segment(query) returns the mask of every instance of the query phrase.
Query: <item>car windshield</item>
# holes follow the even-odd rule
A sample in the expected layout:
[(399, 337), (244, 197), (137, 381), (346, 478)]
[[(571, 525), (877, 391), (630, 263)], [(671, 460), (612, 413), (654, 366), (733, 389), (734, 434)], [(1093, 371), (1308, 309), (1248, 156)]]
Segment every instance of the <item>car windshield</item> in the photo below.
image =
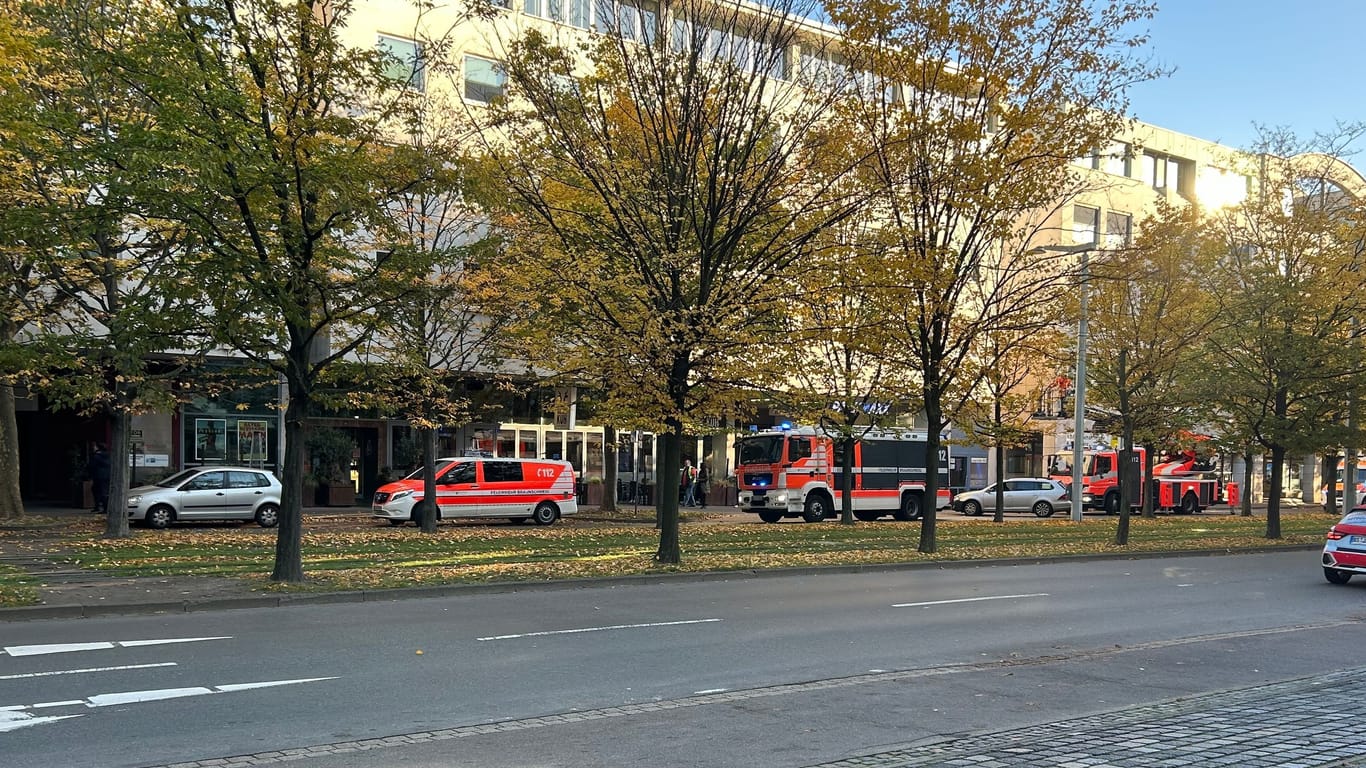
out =
[(1061, 453), (1059, 454), (1054, 454), (1050, 459), (1048, 475), (1069, 475), (1072, 471), (1072, 455), (1069, 453)]
[(743, 438), (737, 441), (738, 465), (773, 464), (781, 462), (784, 437), (779, 435), (770, 436)]
[(159, 487), (168, 488), (176, 487), (193, 476), (201, 470), (198, 469), (188, 469), (164, 479), (155, 484)]

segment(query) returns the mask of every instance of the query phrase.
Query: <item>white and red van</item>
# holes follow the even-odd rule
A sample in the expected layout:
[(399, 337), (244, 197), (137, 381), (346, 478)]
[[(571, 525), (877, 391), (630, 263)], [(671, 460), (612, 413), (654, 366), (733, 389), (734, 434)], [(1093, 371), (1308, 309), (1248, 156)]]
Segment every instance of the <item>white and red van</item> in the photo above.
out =
[[(489, 517), (504, 517), (518, 523), (529, 518), (540, 525), (550, 525), (560, 517), (577, 513), (574, 470), (569, 462), (554, 460), (503, 458), (464, 457), (439, 459), (436, 463), (436, 479), (438, 518)], [(372, 515), (386, 519), (394, 526), (411, 520), (417, 522), (415, 511), (417, 503), (424, 498), (422, 471), (418, 470), (402, 480), (379, 487), (372, 501)]]

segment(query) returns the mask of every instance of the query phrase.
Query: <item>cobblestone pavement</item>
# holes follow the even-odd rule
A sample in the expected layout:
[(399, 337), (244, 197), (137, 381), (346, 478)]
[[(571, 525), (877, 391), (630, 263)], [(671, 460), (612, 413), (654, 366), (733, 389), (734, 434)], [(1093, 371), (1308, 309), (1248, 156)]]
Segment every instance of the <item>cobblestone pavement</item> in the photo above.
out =
[[(1366, 765), (1366, 744), (1352, 728), (1366, 677), (1365, 667), (1275, 683), (1183, 698), (1060, 721), (958, 737), (819, 764), (808, 768), (1161, 768), (1184, 766), (1254, 768), (1347, 768)], [(718, 693), (428, 731), (164, 765), (156, 768), (242, 768), (325, 759), (349, 754), (642, 715), (833, 688), (969, 673), (992, 665), (951, 665)]]
[(1366, 682), (1366, 667), (1231, 691), (1186, 697), (1166, 702), (1024, 728), (971, 736), (826, 763), (812, 768), (956, 768), (1163, 768), (1179, 766), (1235, 766), (1239, 768), (1343, 768), (1366, 765), (1366, 744), (1355, 721)]

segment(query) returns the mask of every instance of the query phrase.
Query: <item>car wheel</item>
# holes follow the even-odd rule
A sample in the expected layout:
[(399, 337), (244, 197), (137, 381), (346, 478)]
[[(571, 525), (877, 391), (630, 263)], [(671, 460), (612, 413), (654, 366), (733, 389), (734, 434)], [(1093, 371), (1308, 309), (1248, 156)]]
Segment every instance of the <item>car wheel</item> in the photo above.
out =
[(776, 523), (780, 521), (783, 516), (782, 512), (773, 510), (761, 510), (757, 514), (764, 523)]
[(1353, 574), (1349, 572), (1342, 571), (1337, 569), (1325, 567), (1323, 570), (1325, 578), (1329, 583), (1337, 585), (1343, 585), (1349, 582)]
[(558, 516), (558, 509), (552, 504), (548, 502), (539, 503), (533, 512), (532, 518), (535, 523), (542, 526), (554, 524)]
[(808, 497), (804, 505), (802, 516), (804, 521), (810, 523), (818, 523), (824, 521), (829, 514), (829, 501), (822, 493), (811, 493)]
[(514, 525), (521, 525), (525, 523), (528, 518), (518, 516), (520, 517), (512, 517), (508, 518), (509, 522)]
[(171, 507), (163, 505), (157, 505), (148, 510), (145, 517), (145, 522), (148, 527), (155, 529), (166, 529), (174, 519), (174, 512)]
[(1107, 515), (1120, 515), (1120, 498), (1118, 492), (1110, 492), (1105, 496), (1104, 503), (1104, 508)]
[(1180, 514), (1194, 514), (1198, 513), (1200, 509), (1198, 500), (1196, 496), (1193, 492), (1187, 492), (1182, 499), (1180, 510)]
[(279, 509), (276, 505), (268, 503), (262, 505), (258, 509), (254, 517), (255, 521), (260, 527), (267, 528), (275, 527), (279, 522)]
[(964, 502), (963, 514), (969, 516), (978, 516), (982, 514), (983, 510), (981, 504), (974, 500), (971, 500)]
[(1037, 517), (1044, 518), (1050, 517), (1054, 514), (1054, 510), (1050, 503), (1046, 501), (1038, 501), (1033, 507), (1033, 512)]
[(903, 496), (901, 507), (893, 516), (900, 521), (913, 521), (919, 519), (922, 513), (920, 497), (913, 493), (908, 493)]
[(875, 521), (881, 517), (882, 513), (870, 510), (856, 510), (853, 514), (856, 519), (865, 522), (871, 522)]

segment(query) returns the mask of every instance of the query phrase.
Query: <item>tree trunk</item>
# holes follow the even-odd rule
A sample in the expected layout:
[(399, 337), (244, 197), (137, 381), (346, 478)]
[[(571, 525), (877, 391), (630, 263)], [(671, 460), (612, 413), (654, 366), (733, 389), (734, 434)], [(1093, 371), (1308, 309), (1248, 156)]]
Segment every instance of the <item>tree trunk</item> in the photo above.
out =
[(1244, 462), (1243, 485), (1240, 501), (1240, 516), (1248, 517), (1252, 516), (1252, 485), (1254, 473), (1253, 470), (1253, 455), (1250, 451), (1242, 455)]
[[(1323, 511), (1333, 515), (1337, 515), (1336, 483), (1334, 479), (1337, 474), (1339, 459), (1336, 453), (1323, 455), (1321, 465), (1321, 473), (1324, 478), (1322, 496)], [(1344, 471), (1344, 501), (1346, 497), (1346, 475)]]
[(302, 495), (305, 445), (304, 438), (304, 424), (309, 409), (308, 394), (296, 381), (289, 384), (289, 401), (285, 411), (285, 451), (281, 478), (282, 484), (281, 513), (277, 535), (274, 566), (270, 579), (277, 582), (300, 583), (305, 580), (302, 564)]
[(438, 502), (435, 470), (437, 430), (433, 427), (419, 427), (419, 435), (422, 442), (423, 476), (423, 497), (417, 506), (420, 532), (434, 534), (437, 530), (437, 516)]
[(852, 435), (845, 435), (841, 440), (841, 445), (843, 464), (841, 468), (841, 480), (843, 491), (841, 499), (841, 523), (848, 525), (856, 524), (852, 511), (852, 502), (853, 464), (855, 441)]
[(1353, 509), (1359, 501), (1356, 493), (1357, 475), (1357, 453), (1355, 448), (1350, 447), (1346, 449), (1343, 461), (1343, 504), (1342, 508), (1344, 512)]
[(682, 422), (674, 417), (666, 420), (667, 428), (663, 436), (662, 464), (659, 469), (659, 502), (658, 507), (659, 545), (654, 559), (656, 563), (669, 565), (681, 563), (681, 554), (679, 538), (679, 482), (681, 478), (681, 447), (683, 427)]
[(613, 512), (617, 511), (618, 461), (618, 433), (614, 426), (604, 425), (604, 463), (603, 496), (600, 508), (601, 512)]
[(1146, 448), (1143, 462), (1142, 477), (1146, 480), (1143, 484), (1142, 515), (1145, 519), (1155, 519), (1156, 515), (1155, 510), (1156, 495), (1153, 469), (1155, 464), (1154, 448), (1151, 443)]
[(1271, 485), (1267, 502), (1266, 532), (1265, 537), (1269, 539), (1281, 539), (1280, 520), (1280, 503), (1283, 487), (1284, 460), (1286, 452), (1284, 446), (1273, 446), (1271, 452), (1272, 462)]
[(994, 427), (996, 431), (994, 465), (996, 482), (994, 522), (1004, 523), (1004, 465), (1004, 449), (1001, 438), (1002, 430), (1002, 407), (1000, 397), (996, 396), (994, 402)]
[(20, 488), (20, 462), (14, 389), (8, 385), (0, 385), (0, 520), (16, 519), (23, 516), (24, 510)]
[(109, 484), (105, 503), (106, 521), (105, 538), (125, 538), (130, 536), (126, 498), (129, 485), (130, 458), (129, 441), (129, 428), (131, 416), (124, 406), (123, 397), (115, 397), (116, 405), (111, 416), (111, 431), (109, 451)]
[[(1131, 419), (1125, 418), (1121, 428), (1121, 446), (1117, 458), (1116, 475), (1119, 486), (1119, 521), (1116, 531), (1115, 544), (1126, 547), (1129, 542), (1131, 518), (1131, 510), (1133, 495), (1138, 489), (1133, 488), (1131, 465), (1134, 457), (1133, 445), (1134, 433), (1134, 426)], [(1143, 475), (1140, 473), (1140, 488)]]
[(942, 426), (942, 413), (939, 407), (937, 398), (927, 398), (926, 412), (927, 420), (926, 451), (926, 475), (925, 490), (922, 500), (922, 524), (918, 552), (930, 554), (937, 552), (936, 530), (937, 526), (937, 510), (940, 433)]

